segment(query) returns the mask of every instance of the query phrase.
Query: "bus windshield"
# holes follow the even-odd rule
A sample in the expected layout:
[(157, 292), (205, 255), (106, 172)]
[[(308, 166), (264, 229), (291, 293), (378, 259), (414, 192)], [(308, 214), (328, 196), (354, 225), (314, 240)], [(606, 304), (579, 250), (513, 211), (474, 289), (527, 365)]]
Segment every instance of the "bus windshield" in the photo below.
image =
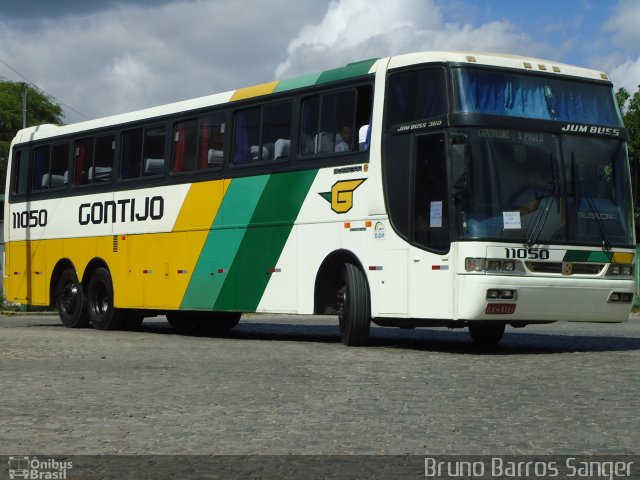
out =
[(457, 92), (455, 110), (460, 112), (475, 113), (584, 123), (598, 125), (623, 126), (610, 85), (548, 77), (543, 75), (523, 74), (503, 70), (499, 71), (470, 68), (453, 68), (453, 75), (456, 92)]
[(541, 243), (564, 243), (606, 246), (629, 246), (634, 244), (631, 210), (631, 197), (625, 145), (620, 140), (524, 131), (479, 128), (465, 129), (468, 140), (467, 166), (463, 181), (458, 179), (464, 186), (460, 191), (458, 205), (459, 228), (461, 239), (489, 239), (514, 241), (526, 244)]

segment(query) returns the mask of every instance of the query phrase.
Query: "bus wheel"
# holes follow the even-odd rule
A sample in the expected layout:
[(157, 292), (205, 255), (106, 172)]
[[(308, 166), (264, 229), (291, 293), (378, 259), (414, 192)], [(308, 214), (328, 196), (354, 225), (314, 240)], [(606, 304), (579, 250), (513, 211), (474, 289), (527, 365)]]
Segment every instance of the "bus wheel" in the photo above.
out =
[(197, 319), (196, 323), (198, 331), (207, 334), (222, 334), (229, 331), (239, 324), (242, 313), (240, 312), (216, 312), (212, 313), (208, 313)]
[(481, 346), (493, 346), (498, 344), (501, 340), (504, 334), (505, 328), (505, 324), (489, 324), (469, 325), (469, 333), (474, 343)]
[(343, 268), (340, 280), (340, 288), (338, 291), (337, 306), (341, 337), (342, 342), (348, 346), (364, 345), (368, 342), (370, 327), (370, 304), (369, 293), (366, 278), (363, 272), (355, 265), (350, 263), (346, 263)]
[(195, 333), (196, 325), (192, 318), (188, 317), (190, 312), (180, 311), (171, 311), (166, 313), (166, 317), (168, 322), (174, 330), (179, 333), (184, 334)]
[(61, 321), (66, 327), (73, 328), (79, 328), (89, 326), (89, 320), (85, 308), (85, 300), (81, 284), (78, 280), (75, 270), (72, 268), (67, 268), (61, 274), (57, 282), (55, 290), (55, 302)]
[(87, 292), (87, 309), (90, 322), (95, 329), (102, 330), (114, 330), (121, 327), (123, 318), (119, 311), (114, 306), (114, 294), (111, 276), (108, 270), (104, 268), (97, 268), (93, 273), (89, 281)]

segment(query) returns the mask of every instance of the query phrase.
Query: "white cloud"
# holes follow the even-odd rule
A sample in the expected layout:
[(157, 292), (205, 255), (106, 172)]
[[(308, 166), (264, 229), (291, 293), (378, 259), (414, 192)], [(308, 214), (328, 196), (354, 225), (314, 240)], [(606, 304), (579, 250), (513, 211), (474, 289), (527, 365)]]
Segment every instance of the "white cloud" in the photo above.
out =
[(616, 44), (624, 48), (637, 51), (637, 45), (640, 40), (640, 31), (638, 24), (640, 17), (640, 3), (636, 0), (621, 0), (616, 7), (612, 16), (605, 24), (603, 28), (604, 32), (611, 32)]
[[(598, 59), (608, 72), (616, 89), (623, 87), (633, 94), (638, 90), (640, 82), (640, 56), (638, 52), (638, 44), (640, 40), (640, 30), (637, 25), (640, 18), (640, 2), (629, 0), (620, 0), (612, 11), (612, 16), (603, 25), (602, 30), (610, 35), (609, 41), (606, 45), (609, 52)], [(617, 49), (611, 49), (612, 44), (617, 46)]]
[(616, 89), (623, 87), (631, 93), (637, 92), (640, 87), (640, 56), (634, 60), (631, 59), (611, 69), (609, 73), (611, 78), (614, 83)]
[[(327, 5), (315, 2), (303, 5), (297, 0), (272, 0), (269, 9), (252, 8), (248, 5), (239, 6), (235, 0), (176, 0), (150, 8), (121, 3), (109, 9), (87, 14), (69, 15), (53, 20), (34, 19), (18, 25), (0, 20), (0, 57), (57, 99), (92, 118), (98, 117), (218, 92), (271, 80), (276, 66), (286, 55), (287, 42), (298, 32), (299, 25), (321, 14)], [(66, 109), (68, 122), (83, 120), (72, 111)], [(20, 81), (8, 72), (5, 76)]]
[(444, 23), (439, 9), (434, 0), (333, 0), (329, 5), (323, 18), (317, 22), (304, 25), (294, 39), (290, 41), (287, 49), (288, 57), (276, 68), (276, 77), (289, 76), (343, 65), (351, 61), (422, 50), (450, 49), (455, 50), (484, 50), (514, 53), (531, 53), (533, 47), (527, 36), (516, 32), (514, 26), (506, 20), (487, 23), (476, 27), (470, 24)]

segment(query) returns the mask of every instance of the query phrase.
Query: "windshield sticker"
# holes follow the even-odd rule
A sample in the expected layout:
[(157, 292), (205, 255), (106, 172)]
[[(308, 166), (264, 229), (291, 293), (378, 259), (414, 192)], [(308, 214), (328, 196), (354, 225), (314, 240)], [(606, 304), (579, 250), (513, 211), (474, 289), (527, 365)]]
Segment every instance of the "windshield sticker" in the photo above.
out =
[(441, 201), (430, 202), (430, 228), (442, 228), (442, 212), (443, 202)]
[(519, 211), (503, 211), (503, 216), (504, 230), (511, 229), (521, 229), (521, 220)]

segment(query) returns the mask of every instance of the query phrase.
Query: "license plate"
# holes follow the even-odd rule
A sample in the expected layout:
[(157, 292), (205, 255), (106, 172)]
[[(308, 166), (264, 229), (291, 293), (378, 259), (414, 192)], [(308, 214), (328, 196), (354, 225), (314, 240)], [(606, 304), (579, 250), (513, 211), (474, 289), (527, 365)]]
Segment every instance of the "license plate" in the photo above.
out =
[(493, 304), (491, 303), (486, 306), (485, 314), (514, 314), (516, 307), (516, 303), (507, 303)]

